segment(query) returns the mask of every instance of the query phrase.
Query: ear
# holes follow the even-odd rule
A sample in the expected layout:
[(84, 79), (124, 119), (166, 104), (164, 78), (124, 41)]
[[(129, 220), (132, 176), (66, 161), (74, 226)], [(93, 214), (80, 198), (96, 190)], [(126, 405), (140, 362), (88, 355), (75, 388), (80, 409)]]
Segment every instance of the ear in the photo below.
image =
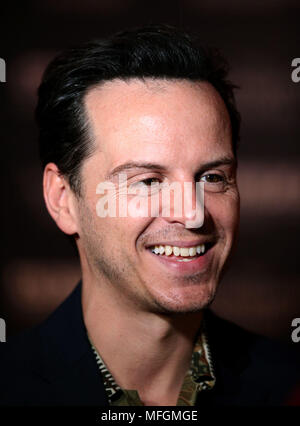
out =
[(57, 166), (53, 163), (48, 163), (44, 169), (43, 186), (43, 190), (45, 202), (49, 213), (56, 223), (59, 228), (65, 233), (71, 235), (77, 233), (77, 224), (75, 210), (75, 195), (71, 189), (66, 179), (61, 175)]

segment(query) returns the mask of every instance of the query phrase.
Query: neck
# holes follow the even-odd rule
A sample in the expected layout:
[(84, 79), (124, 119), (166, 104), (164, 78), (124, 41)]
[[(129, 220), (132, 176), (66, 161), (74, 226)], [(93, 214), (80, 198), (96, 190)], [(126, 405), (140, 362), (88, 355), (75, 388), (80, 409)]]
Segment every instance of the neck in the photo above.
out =
[[(111, 373), (120, 387), (124, 389), (133, 389), (138, 390), (140, 396), (145, 404), (158, 405), (158, 401), (165, 405), (175, 405), (185, 375), (190, 363), (195, 338), (202, 321), (202, 312), (183, 314), (163, 314), (134, 309), (107, 294), (105, 286), (87, 284), (83, 280), (82, 295), (82, 301), (84, 320), (90, 338)], [(169, 399), (164, 399), (167, 394)]]

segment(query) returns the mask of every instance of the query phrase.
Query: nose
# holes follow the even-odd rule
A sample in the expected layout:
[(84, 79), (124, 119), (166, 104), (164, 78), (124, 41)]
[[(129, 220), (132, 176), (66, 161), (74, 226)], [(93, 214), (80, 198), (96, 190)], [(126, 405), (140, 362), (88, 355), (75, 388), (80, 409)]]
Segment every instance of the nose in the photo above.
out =
[(161, 193), (161, 216), (167, 221), (171, 223), (178, 222), (176, 223), (181, 223), (187, 228), (200, 228), (204, 222), (204, 182), (186, 181), (178, 181), (163, 185)]

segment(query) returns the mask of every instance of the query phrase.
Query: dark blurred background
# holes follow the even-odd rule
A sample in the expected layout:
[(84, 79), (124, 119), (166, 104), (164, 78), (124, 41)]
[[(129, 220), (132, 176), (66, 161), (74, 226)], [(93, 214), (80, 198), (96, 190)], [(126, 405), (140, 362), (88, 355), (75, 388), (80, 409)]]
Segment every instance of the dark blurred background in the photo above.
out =
[(64, 48), (92, 38), (104, 36), (124, 28), (151, 23), (169, 23), (193, 31), (208, 45), (220, 48), (231, 64), (230, 79), (241, 87), (236, 96), (242, 116), (242, 138), (239, 154), (239, 175), (242, 204), (239, 246), (232, 265), (221, 285), (213, 309), (220, 315), (258, 333), (290, 340), (292, 318), (300, 317), (299, 249), (300, 177), (299, 161), (300, 157), (300, 85), (291, 81), (292, 59), (300, 56), (300, 3), (296, 0), (237, 1), (193, 0), (175, 1), (139, 0), (59, 0), (33, 0), (16, 3), (12, 2), (1, 4), (0, 32), (0, 57), (5, 59), (7, 66), (7, 83), (0, 83), (1, 159), (3, 202), (1, 210), (3, 228), (1, 233), (2, 263), (0, 290), (0, 316), (6, 320), (8, 335), (42, 321), (70, 292), (80, 277), (78, 260), (72, 247), (48, 215), (42, 199), (42, 172), (39, 162), (37, 144), (37, 131), (33, 117), (36, 100), (36, 92), (44, 68), (57, 52)]

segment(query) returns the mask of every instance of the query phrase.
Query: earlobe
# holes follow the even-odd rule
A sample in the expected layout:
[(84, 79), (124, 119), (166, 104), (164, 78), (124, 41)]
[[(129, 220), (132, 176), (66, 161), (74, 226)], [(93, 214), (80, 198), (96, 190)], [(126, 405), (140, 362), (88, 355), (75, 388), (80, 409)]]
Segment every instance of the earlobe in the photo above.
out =
[(71, 235), (77, 233), (76, 219), (73, 206), (74, 196), (67, 181), (64, 176), (62, 176), (57, 166), (53, 163), (48, 163), (44, 169), (43, 186), (43, 190), (45, 202), (49, 213), (60, 229), (65, 233)]

